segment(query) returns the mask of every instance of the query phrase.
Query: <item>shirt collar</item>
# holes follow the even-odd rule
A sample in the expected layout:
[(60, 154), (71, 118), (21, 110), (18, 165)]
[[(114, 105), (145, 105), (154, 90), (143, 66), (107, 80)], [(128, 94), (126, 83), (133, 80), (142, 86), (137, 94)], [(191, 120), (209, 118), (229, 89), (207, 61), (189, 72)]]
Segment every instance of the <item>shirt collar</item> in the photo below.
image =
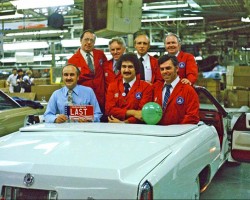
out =
[[(174, 81), (173, 80), (171, 84), (172, 88), (173, 88), (177, 85), (180, 80), (179, 76), (178, 75)], [(167, 85), (166, 81), (164, 84), (164, 88), (166, 84)]]
[[(80, 49), (80, 51), (84, 58), (85, 57), (86, 57), (87, 52), (83, 51), (85, 50)], [(88, 53), (91, 54), (93, 58), (93, 51), (92, 51)]]
[[(129, 82), (130, 88), (132, 87), (136, 80), (136, 76), (132, 81)], [(123, 83), (124, 85), (125, 81), (123, 78)]]
[[(77, 85), (72, 89), (73, 93), (75, 93), (77, 96), (79, 92), (78, 89), (78, 85)], [(68, 93), (68, 91), (70, 89), (68, 89), (65, 85), (64, 90), (63, 92), (66, 97)]]

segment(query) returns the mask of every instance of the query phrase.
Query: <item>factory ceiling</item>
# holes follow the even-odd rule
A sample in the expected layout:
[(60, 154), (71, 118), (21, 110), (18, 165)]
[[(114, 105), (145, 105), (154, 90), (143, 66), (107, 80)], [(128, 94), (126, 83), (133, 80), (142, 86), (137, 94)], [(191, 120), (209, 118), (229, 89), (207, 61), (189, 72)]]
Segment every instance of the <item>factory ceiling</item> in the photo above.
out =
[[(217, 44), (219, 40), (221, 45), (230, 44), (230, 41), (236, 41), (235, 44), (240, 45), (250, 46), (250, 22), (243, 22), (250, 19), (250, 0), (167, 0), (142, 0), (141, 29), (147, 30), (152, 38), (152, 42), (156, 44), (162, 41), (163, 35), (168, 32), (173, 32), (178, 33), (186, 44), (204, 43), (206, 42)], [(5, 42), (33, 39), (34, 40), (58, 40), (63, 39), (78, 38), (83, 30), (84, 6), (84, 0), (74, 0), (74, 5), (66, 6), (50, 7), (46, 8), (20, 9), (12, 4), (10, 0), (0, 0), (0, 18), (9, 14), (22, 14), (23, 18), (13, 19), (1, 19), (2, 33)], [(46, 26), (35, 25), (35, 26), (26, 27), (28, 24), (41, 21), (46, 22)], [(17, 28), (9, 28), (8, 26), (13, 23), (17, 23), (25, 25)], [(60, 33), (42, 33), (41, 30), (60, 30)], [(132, 0), (113, 0), (119, 5), (126, 1), (134, 1)], [(21, 34), (25, 32), (35, 32), (39, 30), (36, 34), (30, 35)], [(106, 0), (96, 0), (101, 3)], [(187, 20), (187, 16), (194, 19)], [(20, 34), (11, 34), (19, 32)], [(180, 5), (174, 7), (173, 5)], [(151, 22), (149, 20), (156, 20)], [(172, 19), (170, 20), (164, 20), (165, 19)], [(220, 42), (225, 41), (223, 44)], [(193, 17), (199, 17), (197, 19)]]

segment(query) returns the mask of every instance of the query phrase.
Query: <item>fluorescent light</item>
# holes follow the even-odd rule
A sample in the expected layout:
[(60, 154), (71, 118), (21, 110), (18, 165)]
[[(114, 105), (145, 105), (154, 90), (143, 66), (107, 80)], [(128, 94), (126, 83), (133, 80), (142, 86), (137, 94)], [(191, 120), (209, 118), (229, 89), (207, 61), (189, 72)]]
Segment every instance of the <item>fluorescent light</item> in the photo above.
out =
[(29, 41), (31, 42), (24, 42), (8, 43), (4, 43), (3, 46), (4, 51), (23, 50), (26, 49), (37, 49), (48, 48), (49, 46), (47, 42), (33, 42)]
[(245, 51), (250, 51), (250, 48), (248, 48), (242, 47), (242, 50)]
[(189, 20), (202, 20), (205, 18), (201, 17), (181, 17), (177, 18), (162, 18), (146, 19), (142, 19), (141, 22), (152, 22), (167, 21), (180, 21), (184, 20), (182, 21)]
[(34, 31), (26, 32), (12, 33), (8, 33), (6, 34), (7, 38), (9, 36), (16, 36), (31, 35), (35, 35), (50, 34), (55, 34), (62, 33), (66, 33), (69, 31), (67, 30), (43, 30), (41, 31)]
[(188, 4), (186, 3), (184, 4), (169, 5), (150, 6), (146, 6), (146, 4), (143, 4), (145, 5), (141, 8), (144, 10), (149, 10), (160, 9), (164, 9), (179, 8), (188, 7)]
[(245, 17), (241, 17), (241, 21), (244, 22), (250, 22), (250, 17), (244, 18)]
[[(78, 39), (65, 39), (61, 41), (62, 47), (80, 47), (81, 44), (80, 39), (80, 38)], [(108, 45), (109, 41), (109, 39), (101, 38), (97, 38), (95, 44), (95, 45), (100, 46), (104, 45)]]
[(6, 19), (13, 19), (22, 18), (25, 16), (22, 14), (15, 13), (14, 15), (6, 15), (0, 16), (0, 18), (1, 20)]
[(52, 7), (64, 6), (68, 5), (72, 5), (74, 4), (74, 0), (59, 0), (61, 1), (55, 0), (17, 0), (13, 1), (9, 1), (18, 9), (33, 9), (37, 8)]

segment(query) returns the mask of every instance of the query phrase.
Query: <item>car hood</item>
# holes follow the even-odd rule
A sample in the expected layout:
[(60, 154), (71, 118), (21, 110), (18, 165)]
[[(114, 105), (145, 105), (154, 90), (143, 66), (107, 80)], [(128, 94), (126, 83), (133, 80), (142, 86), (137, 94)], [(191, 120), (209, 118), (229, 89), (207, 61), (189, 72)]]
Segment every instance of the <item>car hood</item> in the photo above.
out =
[(178, 136), (183, 135), (198, 127), (197, 125), (165, 126), (135, 125), (122, 125), (98, 123), (77, 124), (40, 124), (23, 128), (18, 132), (0, 138), (0, 177), (5, 174), (9, 177), (6, 172), (14, 173), (17, 176), (23, 177), (25, 173), (38, 174), (42, 176), (46, 176), (48, 181), (49, 176), (57, 177), (63, 177), (65, 181), (68, 178), (74, 178), (93, 181), (86, 181), (84, 184), (92, 183), (95, 179), (98, 183), (114, 181), (115, 185), (124, 184), (132, 184), (136, 190), (141, 179), (147, 174), (172, 152), (171, 145), (178, 140)]

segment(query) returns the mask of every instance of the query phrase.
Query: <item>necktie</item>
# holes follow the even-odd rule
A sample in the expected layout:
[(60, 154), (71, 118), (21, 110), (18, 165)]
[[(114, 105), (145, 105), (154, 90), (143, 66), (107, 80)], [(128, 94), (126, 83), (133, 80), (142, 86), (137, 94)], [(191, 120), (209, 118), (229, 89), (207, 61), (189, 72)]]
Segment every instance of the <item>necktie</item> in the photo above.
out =
[(165, 110), (167, 103), (168, 100), (170, 95), (170, 91), (171, 85), (165, 85), (166, 89), (166, 91), (164, 97), (163, 106), (163, 110)]
[(141, 61), (140, 75), (140, 79), (142, 80), (145, 80), (145, 74), (143, 62), (143, 60), (144, 60), (141, 56), (139, 60)]
[(88, 53), (86, 54), (87, 58), (87, 61), (89, 68), (92, 72), (94, 72), (94, 68), (93, 64), (90, 53)]
[(124, 85), (125, 89), (124, 91), (125, 91), (126, 95), (126, 97), (129, 91), (130, 86), (128, 82), (127, 84), (125, 81)]
[(116, 75), (117, 75), (119, 71), (116, 66), (116, 62), (114, 60), (115, 64), (113, 66), (113, 70)]
[(68, 103), (69, 107), (71, 105), (73, 105), (73, 100), (72, 96), (73, 90), (70, 90), (69, 88), (68, 93)]

